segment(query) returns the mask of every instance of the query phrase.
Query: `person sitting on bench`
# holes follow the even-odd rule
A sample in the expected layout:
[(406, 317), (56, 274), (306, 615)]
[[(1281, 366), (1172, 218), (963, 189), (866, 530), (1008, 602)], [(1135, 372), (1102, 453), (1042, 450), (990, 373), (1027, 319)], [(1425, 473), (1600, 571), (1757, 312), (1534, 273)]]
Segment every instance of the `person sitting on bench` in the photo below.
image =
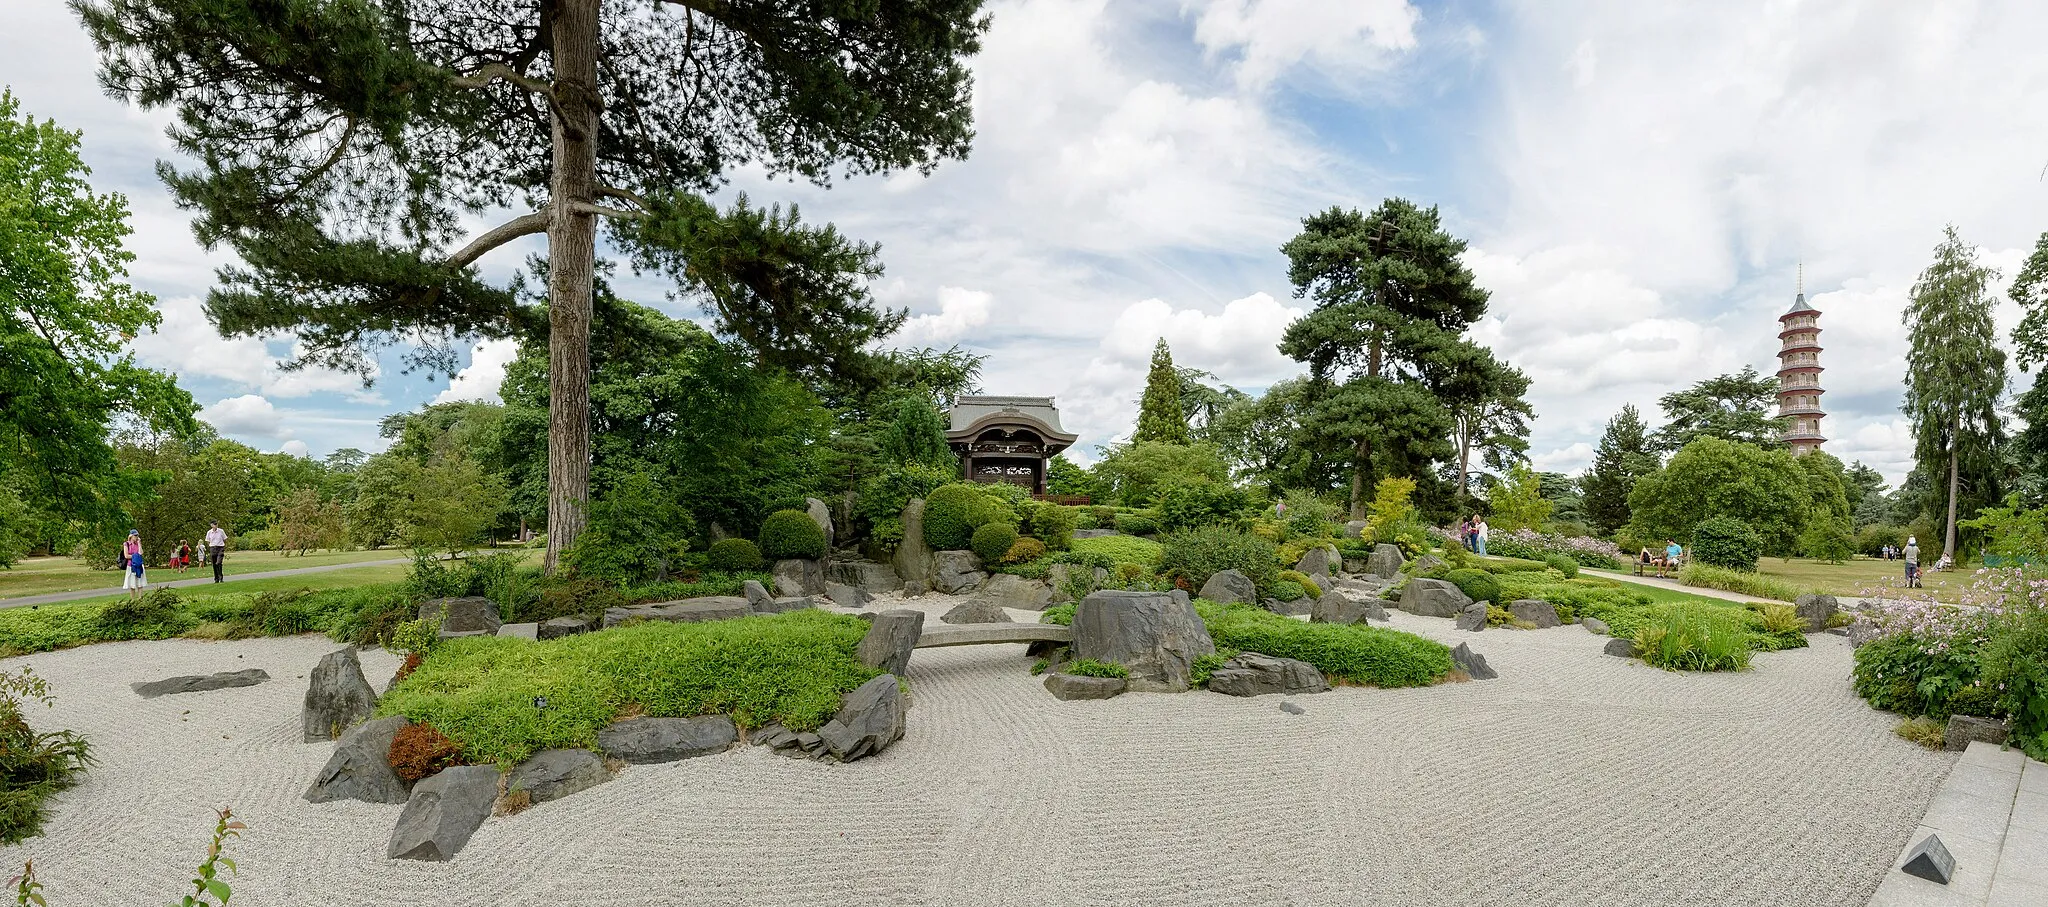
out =
[(1683, 554), (1683, 548), (1673, 540), (1668, 539), (1664, 557), (1659, 563), (1658, 577), (1665, 577), (1667, 571), (1676, 570), (1680, 567)]
[(1640, 576), (1644, 575), (1648, 568), (1655, 567), (1656, 559), (1648, 548), (1644, 546), (1640, 550), (1635, 569), (1635, 575)]

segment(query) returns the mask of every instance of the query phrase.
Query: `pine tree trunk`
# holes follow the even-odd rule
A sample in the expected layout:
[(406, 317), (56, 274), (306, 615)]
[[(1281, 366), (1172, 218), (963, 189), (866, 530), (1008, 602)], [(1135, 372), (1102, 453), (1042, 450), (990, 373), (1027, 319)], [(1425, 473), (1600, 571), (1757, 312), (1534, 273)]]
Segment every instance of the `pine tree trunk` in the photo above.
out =
[(1950, 558), (1953, 566), (1957, 543), (1957, 530), (1959, 475), (1958, 434), (1951, 437), (1950, 462), (1944, 556)]
[(1352, 481), (1350, 509), (1350, 519), (1356, 520), (1365, 519), (1367, 515), (1367, 492), (1365, 480), (1369, 467), (1369, 456), (1370, 448), (1368, 439), (1361, 438), (1356, 441), (1354, 469)]
[(586, 525), (590, 466), (589, 387), (590, 376), (589, 343), (593, 308), (596, 217), (587, 208), (595, 202), (599, 100), (596, 86), (600, 0), (553, 0), (551, 51), (557, 107), (553, 130), (553, 167), (549, 234), (550, 386), (548, 537), (545, 565), (551, 573)]

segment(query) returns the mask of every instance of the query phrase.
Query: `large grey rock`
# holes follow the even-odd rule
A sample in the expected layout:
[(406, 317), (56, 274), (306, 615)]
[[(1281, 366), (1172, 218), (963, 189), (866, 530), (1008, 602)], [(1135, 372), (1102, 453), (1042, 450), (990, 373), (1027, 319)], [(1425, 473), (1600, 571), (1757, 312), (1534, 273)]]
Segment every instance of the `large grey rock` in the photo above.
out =
[(332, 652), (323, 657), (309, 676), (309, 686), (303, 701), (302, 722), (305, 743), (336, 740), (349, 728), (373, 715), (378, 695), (365, 678), (355, 648), (349, 647)]
[(1880, 634), (1878, 628), (1875, 623), (1866, 618), (1860, 618), (1848, 625), (1846, 635), (1854, 648), (1859, 648), (1863, 645), (1878, 638)]
[(1996, 745), (2005, 745), (2010, 734), (2004, 721), (1964, 715), (1955, 715), (1950, 718), (1945, 731), (1944, 750), (1954, 752), (1963, 752), (1971, 741), (1981, 741)]
[(976, 589), (975, 598), (992, 603), (1000, 607), (1042, 611), (1052, 604), (1052, 591), (1046, 582), (1008, 574), (994, 574)]
[(1464, 671), (1474, 680), (1494, 679), (1498, 677), (1497, 672), (1488, 665), (1484, 656), (1472, 651), (1467, 643), (1461, 643), (1451, 651), (1451, 657), (1455, 666)]
[(1636, 656), (1636, 648), (1633, 639), (1622, 637), (1616, 637), (1608, 640), (1603, 647), (1603, 653), (1612, 656), (1628, 658)]
[(1371, 525), (1368, 520), (1352, 520), (1346, 522), (1343, 527), (1344, 538), (1358, 539), (1363, 537), (1363, 531)]
[(334, 751), (303, 796), (308, 802), (319, 803), (348, 799), (374, 803), (394, 804), (408, 802), (409, 787), (395, 772), (389, 762), (389, 753), (396, 734), (409, 723), (403, 716), (388, 716), (363, 723), (346, 732), (336, 745)]
[(1344, 624), (1353, 624), (1368, 620), (1389, 621), (1389, 617), (1381, 600), (1348, 595), (1342, 589), (1325, 594), (1316, 600), (1310, 613), (1310, 622)]
[(438, 862), (450, 860), (463, 848), (476, 830), (491, 814), (497, 796), (500, 774), (493, 765), (469, 765), (448, 768), (416, 784), (389, 840), (387, 858)]
[(903, 581), (896, 573), (893, 566), (869, 561), (835, 561), (828, 564), (826, 569), (828, 586), (834, 582), (858, 588), (871, 595), (903, 589)]
[(1487, 627), (1488, 611), (1485, 603), (1475, 602), (1466, 606), (1459, 614), (1456, 620), (1455, 629), (1476, 632), (1482, 631)]
[(892, 558), (892, 565), (907, 594), (920, 595), (929, 590), (935, 569), (934, 553), (924, 539), (922, 523), (925, 503), (922, 499), (912, 499), (901, 515), (904, 534)]
[(1060, 604), (1077, 600), (1095, 589), (1106, 571), (1079, 564), (1055, 564), (1049, 569), (1047, 583), (1052, 604)]
[(723, 752), (738, 741), (738, 731), (732, 719), (722, 714), (686, 718), (664, 717), (638, 717), (615, 722), (600, 730), (597, 739), (599, 748), (611, 756), (633, 764), (662, 763)]
[(873, 598), (863, 587), (829, 580), (826, 585), (826, 597), (830, 598), (834, 604), (847, 608), (864, 608)]
[(594, 623), (590, 618), (578, 616), (565, 616), (551, 619), (541, 623), (536, 634), (540, 640), (551, 640), (590, 631)]
[(496, 633), (502, 622), (497, 606), (488, 599), (480, 596), (467, 596), (429, 600), (420, 606), (419, 619), (437, 621), (442, 633)]
[(1267, 610), (1277, 614), (1292, 616), (1312, 614), (1316, 603), (1320, 599), (1306, 595), (1293, 600), (1284, 602), (1277, 599), (1268, 598), (1261, 601), (1260, 605)]
[(1314, 579), (1325, 578), (1333, 574), (1341, 558), (1335, 548), (1330, 546), (1323, 546), (1307, 550), (1296, 563), (1294, 569)]
[(1507, 608), (1516, 620), (1533, 624), (1538, 628), (1552, 628), (1560, 626), (1561, 622), (1553, 605), (1546, 601), (1530, 599), (1512, 601)]
[(976, 598), (957, 605), (940, 617), (941, 621), (948, 624), (967, 624), (1008, 623), (1014, 621), (1001, 607), (993, 601)]
[(1401, 593), (1400, 609), (1419, 616), (1451, 618), (1456, 616), (1472, 603), (1471, 599), (1449, 581), (1424, 578), (1416, 578), (1411, 580)]
[(825, 750), (840, 761), (851, 761), (879, 753), (904, 735), (907, 706), (897, 676), (885, 673), (868, 681), (843, 697), (839, 713), (816, 732)]
[(1065, 701), (1080, 700), (1098, 700), (1111, 698), (1126, 691), (1129, 683), (1123, 678), (1090, 677), (1064, 674), (1055, 672), (1047, 675), (1044, 682), (1045, 688), (1057, 699)]
[(131, 689), (142, 698), (151, 699), (166, 695), (210, 691), (255, 685), (270, 680), (268, 674), (261, 669), (246, 669), (241, 671), (173, 677), (158, 681), (131, 683)]
[(906, 672), (910, 655), (922, 633), (925, 615), (922, 611), (899, 609), (887, 611), (874, 615), (871, 626), (859, 644), (856, 654), (863, 663), (886, 673), (900, 676)]
[(1216, 651), (1205, 625), (1190, 603), (1177, 601), (1170, 594), (1105, 590), (1090, 594), (1079, 604), (1073, 624), (1075, 658), (1117, 663), (1130, 670), (1130, 690), (1142, 692), (1180, 692), (1189, 689), (1192, 660)]
[(1236, 696), (1254, 696), (1272, 693), (1319, 693), (1331, 689), (1323, 674), (1312, 665), (1296, 660), (1246, 652), (1232, 657), (1212, 673), (1207, 685), (1211, 691)]
[(1396, 577), (1406, 560), (1397, 545), (1385, 543), (1377, 544), (1367, 560), (1364, 572), (1388, 579)]
[(535, 622), (522, 622), (503, 624), (496, 635), (503, 637), (535, 640), (539, 640), (539, 624)]
[(819, 598), (814, 596), (775, 597), (766, 602), (750, 605), (754, 614), (779, 614), (791, 611), (811, 609), (819, 606)]
[(806, 498), (806, 514), (821, 528), (828, 550), (834, 543), (834, 528), (829, 509), (825, 503), (815, 498)]
[(932, 576), (933, 589), (944, 594), (956, 594), (976, 588), (988, 578), (979, 559), (972, 551), (960, 550), (937, 551), (933, 556), (935, 565)]
[(1795, 602), (1795, 612), (1806, 622), (1806, 633), (1816, 633), (1827, 629), (1828, 621), (1840, 610), (1838, 601), (1834, 596), (1826, 594), (1809, 593), (1798, 596)]
[(1411, 575), (1422, 576), (1447, 566), (1447, 562), (1439, 556), (1432, 554), (1424, 554), (1416, 559), (1409, 571)]
[(742, 596), (749, 602), (750, 606), (759, 606), (772, 601), (773, 597), (764, 585), (756, 580), (749, 579), (743, 582), (742, 591)]
[(731, 619), (750, 616), (755, 612), (746, 598), (735, 596), (710, 596), (660, 603), (609, 608), (603, 613), (602, 624), (606, 629), (635, 619), (686, 623)]
[(818, 560), (793, 558), (777, 561), (773, 569), (773, 592), (779, 597), (790, 597), (825, 594), (825, 581), (822, 563)]
[(1593, 634), (1605, 636), (1611, 634), (1609, 626), (1603, 621), (1595, 617), (1588, 616), (1580, 618), (1579, 624)]
[(517, 766), (507, 778), (507, 791), (526, 791), (534, 805), (569, 796), (610, 780), (613, 776), (603, 757), (584, 749), (551, 749), (538, 752)]

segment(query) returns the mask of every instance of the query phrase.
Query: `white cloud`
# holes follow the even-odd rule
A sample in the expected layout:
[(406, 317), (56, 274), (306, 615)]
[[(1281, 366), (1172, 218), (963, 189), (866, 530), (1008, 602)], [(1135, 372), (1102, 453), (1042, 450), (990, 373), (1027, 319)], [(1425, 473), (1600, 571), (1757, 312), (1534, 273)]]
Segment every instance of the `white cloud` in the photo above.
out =
[(955, 343), (989, 322), (994, 298), (990, 293), (953, 286), (941, 286), (936, 293), (940, 308), (939, 312), (916, 315), (906, 320), (900, 332), (890, 338), (891, 345), (904, 348), (941, 347)]
[(1404, 0), (1213, 0), (1198, 14), (1194, 39), (1212, 54), (1232, 49), (1237, 52), (1236, 80), (1246, 88), (1263, 88), (1288, 71), (1308, 67), (1338, 78), (1353, 78), (1390, 66), (1399, 53), (1416, 48), (1419, 12)]
[[(303, 349), (292, 338), (283, 338), (288, 353), (273, 353), (272, 342), (250, 337), (223, 338), (207, 317), (199, 297), (179, 296), (159, 300), (158, 309), (163, 318), (157, 330), (137, 337), (131, 344), (138, 360), (145, 365), (166, 369), (183, 377), (219, 378), (237, 387), (284, 399), (334, 393), (356, 403), (384, 403), (383, 397), (363, 387), (363, 377), (316, 366), (287, 371), (278, 363)], [(381, 372), (373, 363), (369, 377), (376, 378)]]
[(519, 344), (515, 339), (490, 339), (478, 343), (472, 350), (470, 362), (451, 379), (449, 385), (431, 401), (436, 404), (459, 400), (470, 400), (495, 403), (500, 401), (499, 391), (506, 374), (507, 366), (518, 356)]
[(260, 395), (247, 394), (218, 401), (200, 410), (198, 417), (225, 435), (237, 435), (270, 438), (284, 438), (287, 433), (283, 425), (282, 415), (269, 400)]
[(293, 439), (284, 442), (276, 452), (296, 457), (306, 457), (310, 455), (310, 447), (305, 441)]

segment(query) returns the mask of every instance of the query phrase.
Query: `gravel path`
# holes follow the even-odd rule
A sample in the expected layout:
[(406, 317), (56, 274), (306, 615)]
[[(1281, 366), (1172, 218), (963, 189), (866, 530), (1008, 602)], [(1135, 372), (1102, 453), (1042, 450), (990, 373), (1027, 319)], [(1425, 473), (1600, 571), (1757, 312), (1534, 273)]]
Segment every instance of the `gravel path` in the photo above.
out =
[[(381, 855), (399, 807), (298, 799), (332, 746), (296, 742), (304, 674), (333, 644), (316, 637), (219, 643), (176, 641), (111, 644), (0, 661), (0, 669), (32, 664), (56, 684), (58, 707), (31, 720), (90, 734), (103, 758), (85, 785), (59, 798), (49, 836), (0, 850), (0, 868), (34, 857), (55, 905), (164, 903), (198, 860), (213, 805), (231, 804), (251, 827), (240, 845), (236, 905), (984, 905), (1109, 904), (1478, 905), (1864, 905), (1914, 827), (1954, 758), (1908, 745), (1849, 691), (1847, 641), (1821, 634), (1810, 649), (1760, 655), (1742, 675), (1676, 674), (1600, 654), (1601, 640), (1578, 628), (1455, 634), (1450, 621), (1394, 614), (1398, 626), (1444, 640), (1469, 639), (1503, 678), (1398, 692), (1355, 688), (1296, 698), (1308, 715), (1283, 715), (1275, 697), (1129, 695), (1105, 702), (1057, 702), (1042, 690), (1017, 645), (922, 650), (915, 656), (909, 737), (877, 759), (838, 767), (786, 759), (755, 748), (664, 766), (630, 767), (612, 784), (486, 824), (452, 865), (386, 862)], [(131, 681), (262, 666), (276, 679), (259, 687), (140, 700), (127, 691)], [(364, 664), (379, 681), (396, 663), (377, 651)]]

